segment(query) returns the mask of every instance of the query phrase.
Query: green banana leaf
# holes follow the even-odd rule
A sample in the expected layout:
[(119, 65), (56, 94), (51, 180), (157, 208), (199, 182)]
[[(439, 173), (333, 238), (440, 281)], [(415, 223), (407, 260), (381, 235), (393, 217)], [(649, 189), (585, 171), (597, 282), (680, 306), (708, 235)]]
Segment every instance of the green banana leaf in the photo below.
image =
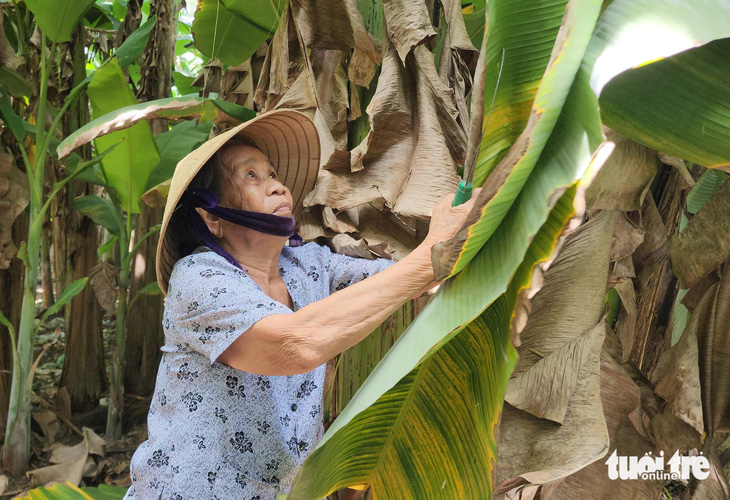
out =
[(178, 162), (193, 150), (208, 139), (213, 123), (207, 122), (186, 121), (175, 125), (169, 131), (162, 133), (155, 137), (161, 159), (159, 163), (151, 173), (145, 187), (145, 191), (171, 178)]
[(607, 83), (621, 73), (629, 69), (649, 64), (687, 50), (730, 35), (730, 27), (726, 21), (730, 11), (730, 4), (723, 0), (696, 0), (689, 2), (682, 0), (613, 0), (602, 13), (586, 53), (583, 65), (590, 75), (591, 88), (598, 97)]
[[(159, 162), (160, 157), (155, 144), (149, 124), (145, 122), (139, 122), (130, 127), (95, 138), (95, 146), (100, 153), (120, 141), (124, 141), (102, 160), (102, 165), (107, 183), (114, 189), (124, 211), (128, 213), (140, 213), (140, 199), (150, 173)], [(117, 58), (113, 57), (105, 64), (95, 71), (87, 90), (93, 116), (97, 118), (123, 107), (136, 104), (136, 99), (123, 74)]]
[(486, 8), (483, 8), (475, 12), (463, 13), (464, 22), (468, 34), (472, 42), (475, 47), (479, 46), (484, 35), (484, 31), (486, 23), (486, 19), (487, 13)]
[(601, 115), (605, 124), (620, 133), (653, 149), (683, 158), (706, 167), (730, 169), (730, 94), (727, 87), (727, 78), (730, 73), (730, 39), (726, 38), (681, 53), (667, 59), (623, 73), (606, 85), (600, 97)]
[[(510, 340), (511, 316), (520, 290), (528, 286), (534, 265), (549, 258), (565, 225), (574, 214), (573, 203), (577, 185), (573, 185), (558, 201), (546, 222), (535, 236), (508, 287), (479, 317), (457, 330), (458, 335), (441, 349), (435, 350), (365, 411), (360, 413), (334, 436), (329, 429), (327, 435), (333, 437), (323, 446), (319, 445), (303, 465), (288, 496), (289, 500), (320, 498), (346, 486), (372, 486), (373, 498), (489, 498), (497, 453), (494, 431), (499, 421), (507, 381), (516, 361), (516, 352)], [(355, 400), (367, 389), (363, 388), (355, 396)]]
[[(602, 12), (584, 55), (579, 72), (580, 77), (587, 79), (595, 95), (600, 95), (607, 83), (621, 73), (633, 67), (647, 64), (723, 37), (730, 36), (730, 24), (723, 21), (730, 15), (730, 4), (721, 0), (700, 0), (691, 4), (678, 0), (613, 0)], [(511, 52), (519, 62), (520, 52), (508, 44), (513, 31), (503, 28), (495, 17), (498, 11), (490, 5), (489, 39), (498, 41), (487, 45), (487, 77), (485, 89), (485, 103), (490, 102), (496, 85), (495, 64), (499, 47), (506, 46), (505, 60), (501, 82), (496, 93), (494, 110), (481, 145), (474, 182), (476, 187), (493, 171), (504, 174), (503, 167), (512, 160), (512, 156), (523, 156), (502, 185), (499, 177), (490, 177), (488, 182), (497, 184), (498, 192), (484, 190), (480, 195), (476, 205), (459, 234), (434, 253), (434, 265), (440, 276), (451, 276), (464, 268), (493, 228), (501, 213), (500, 206), (509, 202), (508, 191), (519, 188), (519, 168), (529, 169), (529, 158), (533, 148), (540, 145), (515, 140), (517, 130), (524, 130), (543, 111), (538, 97), (528, 110), (528, 102), (536, 83), (530, 84), (513, 76), (511, 71), (516, 71), (519, 77), (533, 66), (511, 70), (508, 64)], [(711, 112), (705, 108), (705, 113), (695, 117), (693, 128), (712, 127), (717, 119), (701, 119)], [(540, 40), (535, 33), (523, 34), (522, 39)], [(647, 121), (647, 126), (654, 126), (653, 116), (656, 110), (652, 109)], [(544, 77), (539, 85), (538, 96), (547, 88)], [(685, 157), (684, 150), (675, 150), (675, 156)], [(516, 95), (511, 98), (502, 97), (508, 90)], [(662, 108), (674, 105), (674, 99), (664, 103)], [(485, 203), (495, 209), (485, 209)]]
[[(483, 185), (475, 206), (458, 234), (449, 241), (435, 246), (431, 254), (437, 280), (449, 278), (463, 269), (496, 230), (529, 176), (556, 122), (582, 60), (600, 10), (600, 1), (572, 2), (542, 0), (531, 3), (530, 12), (518, 16), (520, 2), (494, 2), (490, 4), (489, 27), (486, 50), (485, 103), (489, 120), (481, 145), (473, 181), (475, 186)], [(494, 94), (495, 100), (492, 115), (488, 113)], [(534, 24), (538, 19), (541, 25), (538, 30)], [(559, 33), (563, 11), (565, 18)], [(504, 52), (504, 65), (500, 64)], [(502, 160), (494, 166), (497, 158)]]
[(690, 214), (697, 214), (712, 197), (719, 188), (727, 180), (728, 176), (725, 172), (717, 170), (706, 170), (700, 177), (696, 184), (687, 196), (686, 204), (687, 210)]
[(148, 42), (151, 31), (156, 23), (156, 16), (151, 16), (130, 35), (125, 40), (114, 53), (117, 57), (120, 64), (123, 68), (128, 66), (139, 58)]
[(86, 195), (74, 199), (74, 205), (78, 210), (92, 219), (97, 224), (105, 228), (112, 234), (119, 237), (125, 233), (126, 219), (118, 211), (112, 202), (105, 198), (95, 195)]
[(58, 158), (64, 158), (77, 148), (103, 135), (128, 128), (143, 120), (159, 118), (166, 119), (194, 119), (200, 122), (241, 122), (246, 121), (256, 116), (255, 111), (220, 99), (213, 99), (200, 97), (185, 96), (167, 98), (128, 105), (123, 107), (114, 109), (84, 125), (64, 139), (57, 147)]
[(14, 111), (10, 102), (9, 93), (1, 84), (0, 87), (0, 120), (1, 118), (16, 140), (19, 141), (23, 140), (25, 129), (24, 121)]
[(20, 500), (118, 500), (123, 498), (127, 491), (127, 487), (121, 487), (105, 485), (101, 485), (98, 487), (86, 487), (80, 488), (67, 481), (66, 483), (59, 483), (49, 487), (42, 487), (29, 490), (27, 495), (23, 497), (19, 497)]
[(192, 27), (196, 47), (204, 54), (210, 57), (219, 59), (227, 65), (236, 65), (248, 60), (265, 40), (276, 31), (278, 20), (286, 4), (286, 0), (200, 0)]
[(30, 82), (22, 75), (13, 69), (8, 67), (2, 67), (0, 70), (0, 83), (13, 97), (20, 98), (31, 96), (33, 90)]
[(271, 35), (275, 31), (282, 13), (286, 4), (286, 0), (222, 0), (222, 3), (232, 12), (243, 18), (262, 32), (266, 32)]
[(52, 41), (58, 43), (68, 41), (71, 37), (74, 28), (88, 8), (94, 3), (94, 0), (25, 0), (27, 7), (34, 15), (36, 23), (43, 33)]
[(68, 303), (86, 287), (89, 277), (85, 277), (77, 280), (68, 285), (57, 300), (47, 309), (42, 314), (40, 320), (41, 324), (50, 316), (56, 313)]

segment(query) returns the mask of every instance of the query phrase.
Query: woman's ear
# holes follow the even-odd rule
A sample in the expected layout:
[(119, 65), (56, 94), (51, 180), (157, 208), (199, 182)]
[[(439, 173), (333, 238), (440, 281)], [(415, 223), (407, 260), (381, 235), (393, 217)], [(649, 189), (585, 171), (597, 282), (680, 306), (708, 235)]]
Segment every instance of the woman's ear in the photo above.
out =
[(223, 237), (223, 231), (221, 222), (220, 218), (212, 214), (201, 208), (197, 207), (195, 209), (203, 220), (207, 227), (210, 233), (215, 237), (219, 239)]

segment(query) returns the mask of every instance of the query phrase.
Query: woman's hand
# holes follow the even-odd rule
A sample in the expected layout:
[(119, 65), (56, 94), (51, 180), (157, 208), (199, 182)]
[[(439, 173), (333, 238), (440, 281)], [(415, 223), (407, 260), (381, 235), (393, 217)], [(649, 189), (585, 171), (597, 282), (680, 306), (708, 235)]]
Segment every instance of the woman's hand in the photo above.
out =
[(454, 237), (464, 222), (468, 213), (470, 212), (474, 205), (477, 197), (482, 188), (473, 189), (472, 197), (466, 202), (453, 208), (451, 205), (455, 197), (455, 193), (450, 194), (445, 197), (435, 206), (433, 211), (428, 234), (423, 243), (429, 247), (437, 243), (448, 240)]

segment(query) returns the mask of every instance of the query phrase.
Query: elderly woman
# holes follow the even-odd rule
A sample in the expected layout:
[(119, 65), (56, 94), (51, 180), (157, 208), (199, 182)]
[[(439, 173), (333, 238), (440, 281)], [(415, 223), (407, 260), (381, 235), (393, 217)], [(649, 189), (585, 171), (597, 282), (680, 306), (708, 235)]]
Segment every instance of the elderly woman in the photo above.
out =
[(433, 285), (434, 275), (429, 256), (432, 244), (453, 237), (473, 203), (451, 208), (452, 195), (435, 207), (427, 239), (402, 261), (357, 259), (337, 254), (313, 242), (303, 244), (294, 231), (295, 217), (316, 180), (319, 163), (319, 139), (312, 121), (296, 111), (282, 110), (261, 115), (210, 140), (179, 162), (169, 192), (158, 248), (157, 277), (166, 298), (163, 323), (165, 342), (148, 419), (148, 439), (138, 447), (130, 464), (132, 483), (126, 499), (274, 499), (277, 491), (288, 492), (298, 469), (323, 435), (322, 394), (326, 360), (359, 342), (404, 303)]

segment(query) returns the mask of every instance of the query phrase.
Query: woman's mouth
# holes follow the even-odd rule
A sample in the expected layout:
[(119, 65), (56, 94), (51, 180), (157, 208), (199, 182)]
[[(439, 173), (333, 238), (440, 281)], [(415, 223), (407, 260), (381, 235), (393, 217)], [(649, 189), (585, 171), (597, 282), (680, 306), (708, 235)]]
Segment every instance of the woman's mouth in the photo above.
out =
[(274, 209), (273, 213), (276, 213), (280, 211), (287, 211), (285, 210), (291, 211), (291, 205), (287, 203), (282, 203)]

